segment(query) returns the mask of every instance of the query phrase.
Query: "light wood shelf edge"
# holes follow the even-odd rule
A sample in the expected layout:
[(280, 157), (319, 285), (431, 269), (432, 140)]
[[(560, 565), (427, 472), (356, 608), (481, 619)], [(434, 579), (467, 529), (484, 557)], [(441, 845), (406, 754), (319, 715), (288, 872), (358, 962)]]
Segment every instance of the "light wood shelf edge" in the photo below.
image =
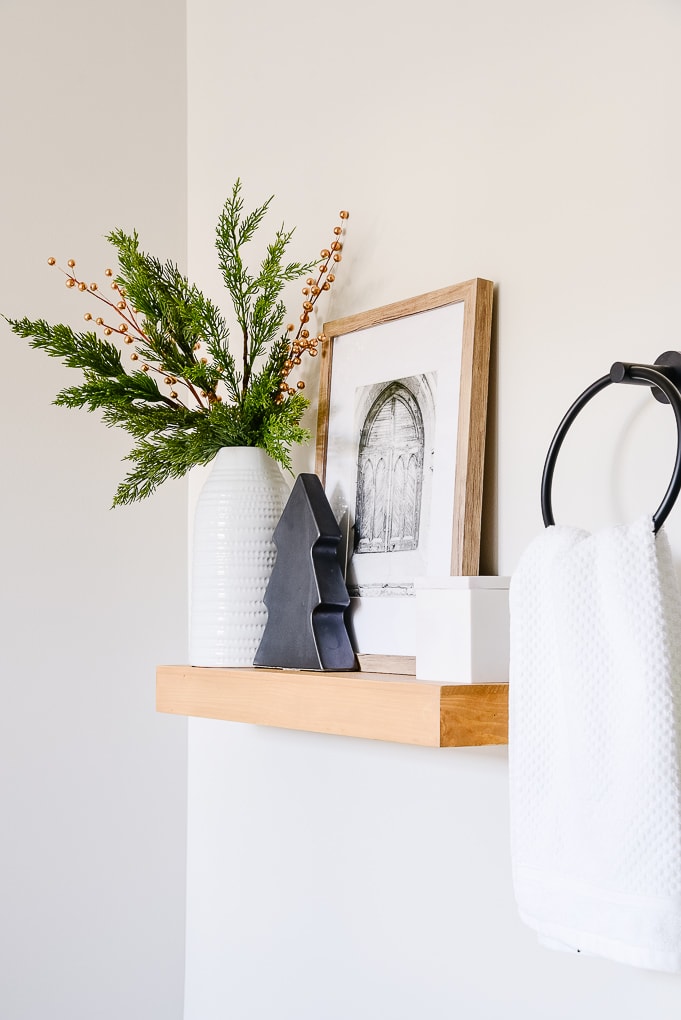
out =
[(508, 724), (508, 684), (455, 685), (426, 682), (405, 674), (366, 672), (309, 672), (247, 668), (223, 668), (164, 665), (157, 667), (156, 704), (158, 712), (397, 742), (430, 747), (474, 746), (507, 743)]

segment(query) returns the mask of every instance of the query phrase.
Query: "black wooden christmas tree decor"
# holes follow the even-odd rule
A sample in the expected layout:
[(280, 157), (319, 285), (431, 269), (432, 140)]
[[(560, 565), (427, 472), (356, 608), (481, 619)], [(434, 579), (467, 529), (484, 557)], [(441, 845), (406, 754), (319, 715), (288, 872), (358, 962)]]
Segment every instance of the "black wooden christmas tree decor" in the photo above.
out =
[(350, 602), (337, 555), (341, 533), (318, 477), (308, 472), (298, 476), (274, 534), (277, 557), (264, 599), (268, 612), (268, 622), (254, 660), (255, 666), (318, 670), (355, 670), (357, 665), (344, 620), (344, 614)]

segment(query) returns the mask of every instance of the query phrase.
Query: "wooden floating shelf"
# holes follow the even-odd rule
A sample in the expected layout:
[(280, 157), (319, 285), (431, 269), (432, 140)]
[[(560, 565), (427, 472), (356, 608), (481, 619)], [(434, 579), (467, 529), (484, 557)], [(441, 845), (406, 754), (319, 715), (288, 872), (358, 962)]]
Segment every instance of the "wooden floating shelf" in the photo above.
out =
[(476, 746), (508, 743), (508, 684), (456, 685), (421, 681), (403, 673), (371, 672), (311, 672), (256, 668), (224, 668), (165, 665), (157, 668), (157, 710), (163, 713), (208, 718), (433, 747)]

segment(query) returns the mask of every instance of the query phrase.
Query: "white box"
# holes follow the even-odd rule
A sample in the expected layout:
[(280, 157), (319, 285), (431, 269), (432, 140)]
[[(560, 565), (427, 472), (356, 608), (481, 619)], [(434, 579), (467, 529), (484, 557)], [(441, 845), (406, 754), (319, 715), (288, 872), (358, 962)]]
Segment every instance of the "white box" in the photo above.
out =
[(459, 576), (438, 578), (417, 578), (415, 582), (416, 604), (416, 675), (418, 679), (455, 684), (494, 683), (508, 682), (509, 658), (509, 610), (508, 601), (510, 577), (476, 576)]

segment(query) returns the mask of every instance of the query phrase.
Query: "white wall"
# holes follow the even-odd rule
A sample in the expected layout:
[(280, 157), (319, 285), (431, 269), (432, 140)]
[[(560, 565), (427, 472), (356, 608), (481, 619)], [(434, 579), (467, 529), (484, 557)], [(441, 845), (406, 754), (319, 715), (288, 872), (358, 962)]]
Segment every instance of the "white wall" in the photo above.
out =
[[(186, 486), (172, 484), (143, 506), (109, 510), (129, 445), (126, 436), (107, 431), (94, 416), (50, 406), (57, 389), (77, 378), (15, 336), (0, 322), (3, 372), (0, 411), (0, 468), (3, 480), (0, 514), (0, 674), (2, 690), (0, 721), (0, 1017), (8, 1020), (176, 1020), (183, 1014), (186, 723), (154, 712), (154, 668), (159, 661), (177, 661), (185, 655)], [(9, 316), (41, 316), (82, 326), (83, 297), (65, 289), (61, 275), (47, 267), (47, 257), (74, 258), (88, 279), (99, 279), (111, 256), (103, 235), (113, 227), (138, 228), (146, 247), (184, 262), (186, 252), (185, 9), (182, 0), (108, 3), (74, 0), (61, 4), (4, 0), (0, 12), (0, 67), (2, 160), (0, 198), (0, 311)]]
[[(578, 393), (617, 360), (653, 360), (663, 350), (679, 346), (678, 293), (681, 276), (681, 147), (675, 125), (681, 82), (681, 7), (670, 0), (579, 0), (564, 6), (537, 0), (426, 0), (405, 8), (383, 0), (303, 7), (269, 0), (240, 6), (189, 0), (189, 255), (191, 272), (219, 296), (219, 279), (211, 247), (214, 222), (232, 180), (241, 174), (249, 202), (277, 193), (273, 222), (297, 223), (296, 252), (318, 251), (342, 206), (351, 210), (342, 281), (326, 314), (332, 318), (478, 276), (496, 280), (496, 327), (483, 570), (510, 573), (527, 541), (540, 529), (539, 482), (544, 455), (559, 418)], [(679, 979), (541, 950), (517, 919), (510, 887), (505, 750), (493, 749), (433, 751), (194, 720), (190, 725), (187, 1019), (408, 1020), (423, 1016), (535, 1019), (677, 1017), (681, 999)], [(624, 387), (605, 393), (574, 430), (556, 478), (555, 505), (559, 521), (593, 527), (654, 510), (672, 470), (674, 417), (644, 394)], [(671, 533), (678, 553), (681, 513), (677, 511)]]

